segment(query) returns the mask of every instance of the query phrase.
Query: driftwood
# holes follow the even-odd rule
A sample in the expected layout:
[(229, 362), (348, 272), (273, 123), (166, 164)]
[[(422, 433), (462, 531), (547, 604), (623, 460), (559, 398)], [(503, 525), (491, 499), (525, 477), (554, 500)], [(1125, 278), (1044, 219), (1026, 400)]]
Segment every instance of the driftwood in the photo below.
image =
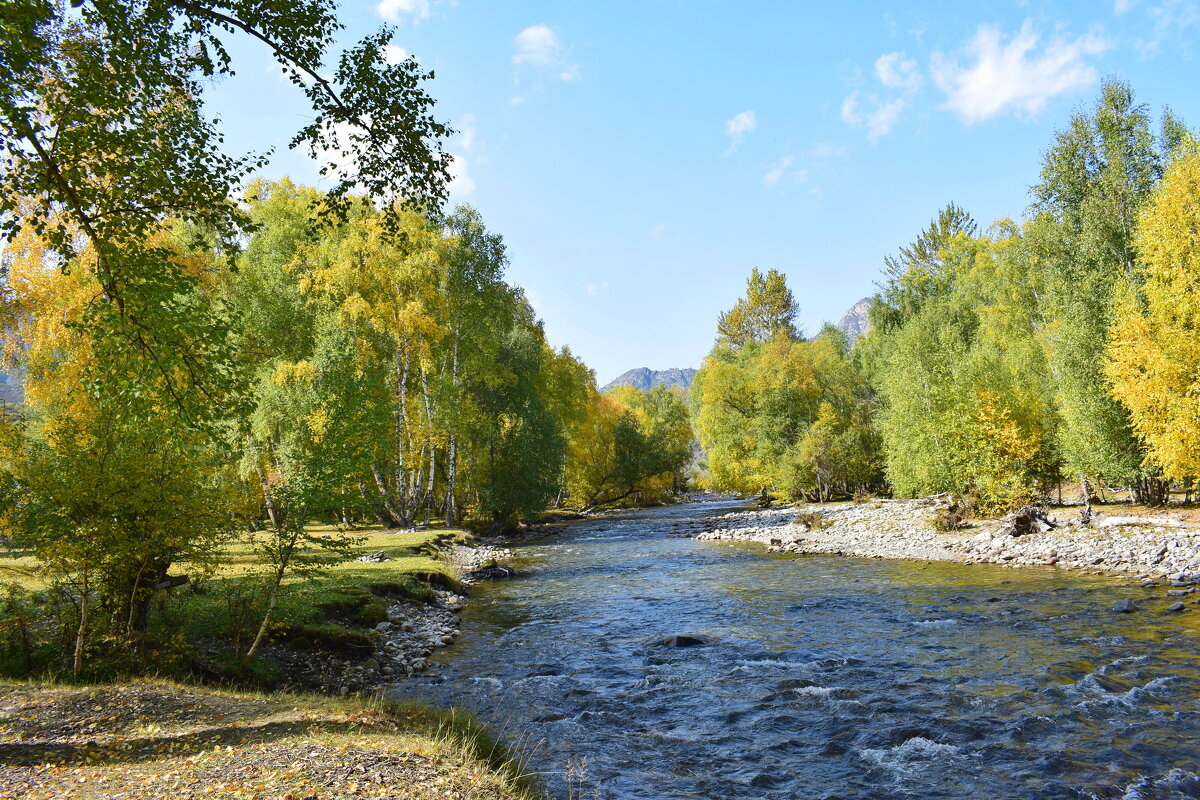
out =
[(1026, 506), (1002, 518), (1000, 532), (1014, 537), (1034, 533), (1038, 533), (1057, 528), (1057, 524), (1048, 518), (1042, 509), (1036, 506)]

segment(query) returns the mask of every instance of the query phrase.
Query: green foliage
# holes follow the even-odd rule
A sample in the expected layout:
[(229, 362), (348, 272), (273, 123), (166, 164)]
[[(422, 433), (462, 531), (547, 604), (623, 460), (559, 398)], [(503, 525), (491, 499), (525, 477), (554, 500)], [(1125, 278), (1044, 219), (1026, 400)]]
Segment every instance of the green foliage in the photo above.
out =
[[(870, 391), (855, 362), (849, 358), (844, 335), (826, 330), (812, 341), (797, 340), (789, 323), (774, 328), (771, 336), (735, 342), (724, 332), (693, 382), (689, 396), (695, 429), (708, 460), (709, 481), (713, 488), (825, 500), (836, 494), (847, 495), (879, 485), (878, 441), (870, 413)], [(762, 280), (755, 272), (749, 283), (748, 295), (734, 309), (757, 307)], [(771, 284), (774, 298), (787, 297), (788, 320), (795, 311), (790, 292), (776, 273), (771, 273), (779, 282)]]
[(1147, 108), (1135, 102), (1131, 88), (1112, 79), (1106, 82), (1094, 111), (1075, 114), (1045, 156), (1040, 182), (1033, 189), (1039, 224), (1035, 231), (1044, 292), (1043, 311), (1047, 322), (1044, 333), (1062, 421), (1061, 448), (1068, 471), (1087, 480), (1132, 485), (1143, 502), (1154, 475), (1144, 469), (1144, 451), (1134, 435), (1127, 411), (1113, 398), (1104, 368), (1117, 288), (1125, 282), (1138, 283), (1133, 223), (1162, 173), (1164, 160), (1183, 137), (1182, 126), (1168, 114), (1164, 119), (1165, 141), (1155, 140)]
[[(985, 512), (1003, 511), (1028, 501), (1057, 476), (1056, 429), (1058, 423), (1044, 354), (1037, 336), (1039, 322), (1036, 287), (1029, 279), (1029, 244), (1021, 229), (1006, 221), (996, 225), (990, 237), (972, 239), (959, 232), (935, 257), (940, 263), (954, 266), (942, 272), (943, 284), (937, 293), (926, 296), (907, 317), (896, 313), (893, 326), (874, 329), (862, 343), (863, 359), (870, 367), (879, 402), (878, 419), (884, 445), (888, 479), (896, 493), (909, 496), (939, 492), (975, 495)], [(910, 265), (921, 277), (928, 272), (923, 262)], [(893, 280), (902, 286), (914, 283), (901, 274)]]
[(764, 275), (755, 267), (747, 281), (746, 295), (729, 311), (721, 314), (718, 321), (718, 344), (736, 349), (752, 342), (764, 342), (778, 335), (796, 338), (795, 318), (798, 310), (795, 300), (783, 274), (772, 268)]
[(593, 383), (589, 388), (585, 416), (569, 443), (567, 456), (566, 485), (569, 498), (579, 508), (590, 508), (624, 502), (632, 498), (639, 502), (651, 502), (681, 492), (688, 484), (687, 467), (691, 461), (693, 436), (686, 406), (677, 390), (659, 386), (645, 392), (631, 386), (620, 386), (603, 395), (597, 393)]

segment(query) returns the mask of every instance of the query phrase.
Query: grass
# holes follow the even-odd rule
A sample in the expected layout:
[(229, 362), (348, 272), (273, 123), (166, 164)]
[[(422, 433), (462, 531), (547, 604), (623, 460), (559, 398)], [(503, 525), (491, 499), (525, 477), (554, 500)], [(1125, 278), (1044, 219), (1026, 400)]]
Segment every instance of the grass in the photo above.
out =
[(266, 695), (205, 689), (158, 681), (136, 681), (119, 685), (69, 687), (0, 683), (0, 785), (25, 798), (176, 797), (215, 792), (225, 797), (374, 797), (533, 800), (536, 788), (521, 764), (467, 715), (377, 699), (349, 700), (307, 695)]
[[(468, 541), (471, 535), (458, 529), (438, 529), (409, 532), (388, 532), (376, 527), (355, 532), (349, 560), (327, 567), (319, 575), (288, 575), (283, 585), (270, 629), (272, 639), (302, 650), (323, 650), (348, 658), (366, 659), (374, 652), (370, 629), (387, 618), (387, 602), (395, 597), (419, 602), (432, 600), (434, 587), (459, 589), (452, 567), (437, 557), (438, 541)], [(202, 654), (218, 674), (247, 667), (233, 664), (235, 651), (244, 652), (263, 615), (262, 578), (266, 566), (254, 548), (254, 534), (245, 534), (221, 548), (212, 572), (171, 591), (168, 599), (158, 605), (151, 619), (151, 633), (161, 641), (174, 641)], [(47, 578), (32, 555), (10, 551), (0, 558), (0, 581), (13, 582), (32, 592), (47, 588)], [(308, 530), (315, 535), (339, 535), (334, 526), (313, 525)], [(356, 557), (382, 552), (390, 559), (383, 562), (356, 562)], [(270, 685), (270, 681), (252, 669), (238, 678)], [(188, 564), (177, 564), (172, 573), (189, 573)]]

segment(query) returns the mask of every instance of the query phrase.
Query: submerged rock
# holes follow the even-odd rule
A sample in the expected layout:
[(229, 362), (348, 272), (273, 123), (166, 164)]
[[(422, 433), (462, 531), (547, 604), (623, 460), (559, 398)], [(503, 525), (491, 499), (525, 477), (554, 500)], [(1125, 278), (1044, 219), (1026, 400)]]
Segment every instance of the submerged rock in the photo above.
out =
[(1119, 600), (1112, 606), (1111, 611), (1119, 613), (1128, 613), (1138, 610), (1130, 598), (1123, 598)]
[(660, 640), (658, 644), (668, 647), (683, 648), (701, 646), (711, 644), (708, 640), (704, 638), (687, 635), (675, 635)]

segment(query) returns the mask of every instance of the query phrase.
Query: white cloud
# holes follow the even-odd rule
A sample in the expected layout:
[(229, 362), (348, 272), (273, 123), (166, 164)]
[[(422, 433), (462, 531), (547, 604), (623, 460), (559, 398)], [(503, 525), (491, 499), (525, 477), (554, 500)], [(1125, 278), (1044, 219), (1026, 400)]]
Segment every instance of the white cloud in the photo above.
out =
[(457, 138), (460, 146), (465, 152), (469, 152), (473, 151), (478, 132), (475, 122), (475, 116), (472, 114), (466, 114), (454, 124), (458, 131)]
[(526, 97), (522, 95), (518, 95), (512, 97), (509, 102), (511, 106), (518, 106), (522, 105), (526, 101)]
[(597, 283), (593, 282), (589, 282), (584, 285), (585, 292), (590, 296), (595, 296), (608, 290), (608, 282), (602, 282)]
[(1119, 15), (1124, 13), (1131, 9), (1133, 5), (1133, 0), (1114, 0), (1113, 9), (1113, 13)]
[(1174, 38), (1186, 47), (1185, 31), (1200, 21), (1200, 8), (1189, 0), (1166, 0), (1161, 5), (1149, 8), (1146, 15), (1153, 23), (1149, 35), (1138, 39), (1135, 44), (1142, 58), (1148, 59), (1158, 55), (1166, 41)]
[(969, 124), (1011, 111), (1030, 116), (1037, 114), (1051, 98), (1095, 83), (1097, 72), (1088, 61), (1108, 49), (1108, 44), (1092, 33), (1073, 39), (1055, 37), (1039, 49), (1039, 36), (1030, 20), (1026, 20), (1019, 31), (1006, 42), (1002, 32), (991, 26), (981, 26), (963, 50), (968, 65), (962, 66), (957, 59), (934, 53), (932, 77), (947, 99), (943, 107), (956, 113)]
[(828, 142), (819, 142), (814, 144), (809, 154), (812, 158), (819, 159), (847, 158), (849, 154), (848, 148), (840, 144)]
[(868, 140), (873, 144), (891, 131), (907, 103), (904, 96), (884, 101), (872, 95), (868, 100), (869, 108), (863, 109), (860, 104), (860, 93), (854, 90), (843, 102), (840, 114), (843, 121), (850, 126), (866, 128)]
[(783, 157), (772, 165), (768, 172), (764, 174), (763, 179), (764, 183), (770, 187), (777, 185), (787, 169), (793, 164), (793, 157), (789, 155)]
[(664, 237), (666, 233), (666, 226), (665, 222), (658, 222), (650, 233), (653, 238), (660, 239)]
[(757, 123), (755, 112), (751, 109), (738, 114), (726, 121), (725, 130), (730, 142), (726, 155), (730, 154), (738, 149), (745, 137), (756, 129)]
[(809, 181), (809, 174), (807, 170), (801, 169), (792, 169), (795, 159), (790, 155), (785, 155), (771, 165), (763, 177), (764, 184), (771, 188), (778, 186), (783, 178), (788, 177), (792, 183), (803, 183)]
[(547, 24), (535, 24), (521, 31), (514, 39), (518, 50), (512, 57), (512, 63), (557, 70), (556, 75), (562, 82), (572, 82), (580, 77), (580, 65), (567, 63), (564, 58), (568, 50), (563, 44), (558, 34)]
[(468, 173), (469, 165), (468, 160), (462, 155), (450, 153), (451, 161), (448, 171), (450, 176), (449, 193), (451, 197), (460, 199), (465, 198), (473, 194), (477, 186)]
[[(911, 59), (902, 51), (894, 51), (879, 56), (874, 63), (874, 75), (882, 91), (854, 89), (843, 101), (840, 112), (841, 119), (849, 126), (866, 129), (868, 140), (873, 144), (891, 131), (910, 102), (910, 98), (921, 90), (924, 82), (915, 59)], [(845, 158), (845, 151), (843, 147), (837, 155)], [(860, 72), (854, 81), (862, 81)], [(836, 153), (826, 153), (827, 158)]]
[(521, 31), (515, 38), (518, 51), (512, 58), (513, 63), (526, 63), (542, 66), (552, 66), (558, 63), (562, 45), (558, 35), (548, 26), (544, 24), (535, 24)]
[(875, 62), (875, 74), (879, 80), (885, 87), (913, 92), (920, 88), (922, 79), (917, 69), (916, 61), (908, 58), (904, 52), (898, 51), (882, 55)]
[(430, 0), (381, 0), (376, 6), (376, 13), (388, 22), (401, 23), (406, 15), (417, 21), (427, 19), (430, 15)]
[(386, 64), (393, 66), (399, 64), (408, 58), (409, 54), (404, 48), (391, 44), (383, 46), (382, 57)]

